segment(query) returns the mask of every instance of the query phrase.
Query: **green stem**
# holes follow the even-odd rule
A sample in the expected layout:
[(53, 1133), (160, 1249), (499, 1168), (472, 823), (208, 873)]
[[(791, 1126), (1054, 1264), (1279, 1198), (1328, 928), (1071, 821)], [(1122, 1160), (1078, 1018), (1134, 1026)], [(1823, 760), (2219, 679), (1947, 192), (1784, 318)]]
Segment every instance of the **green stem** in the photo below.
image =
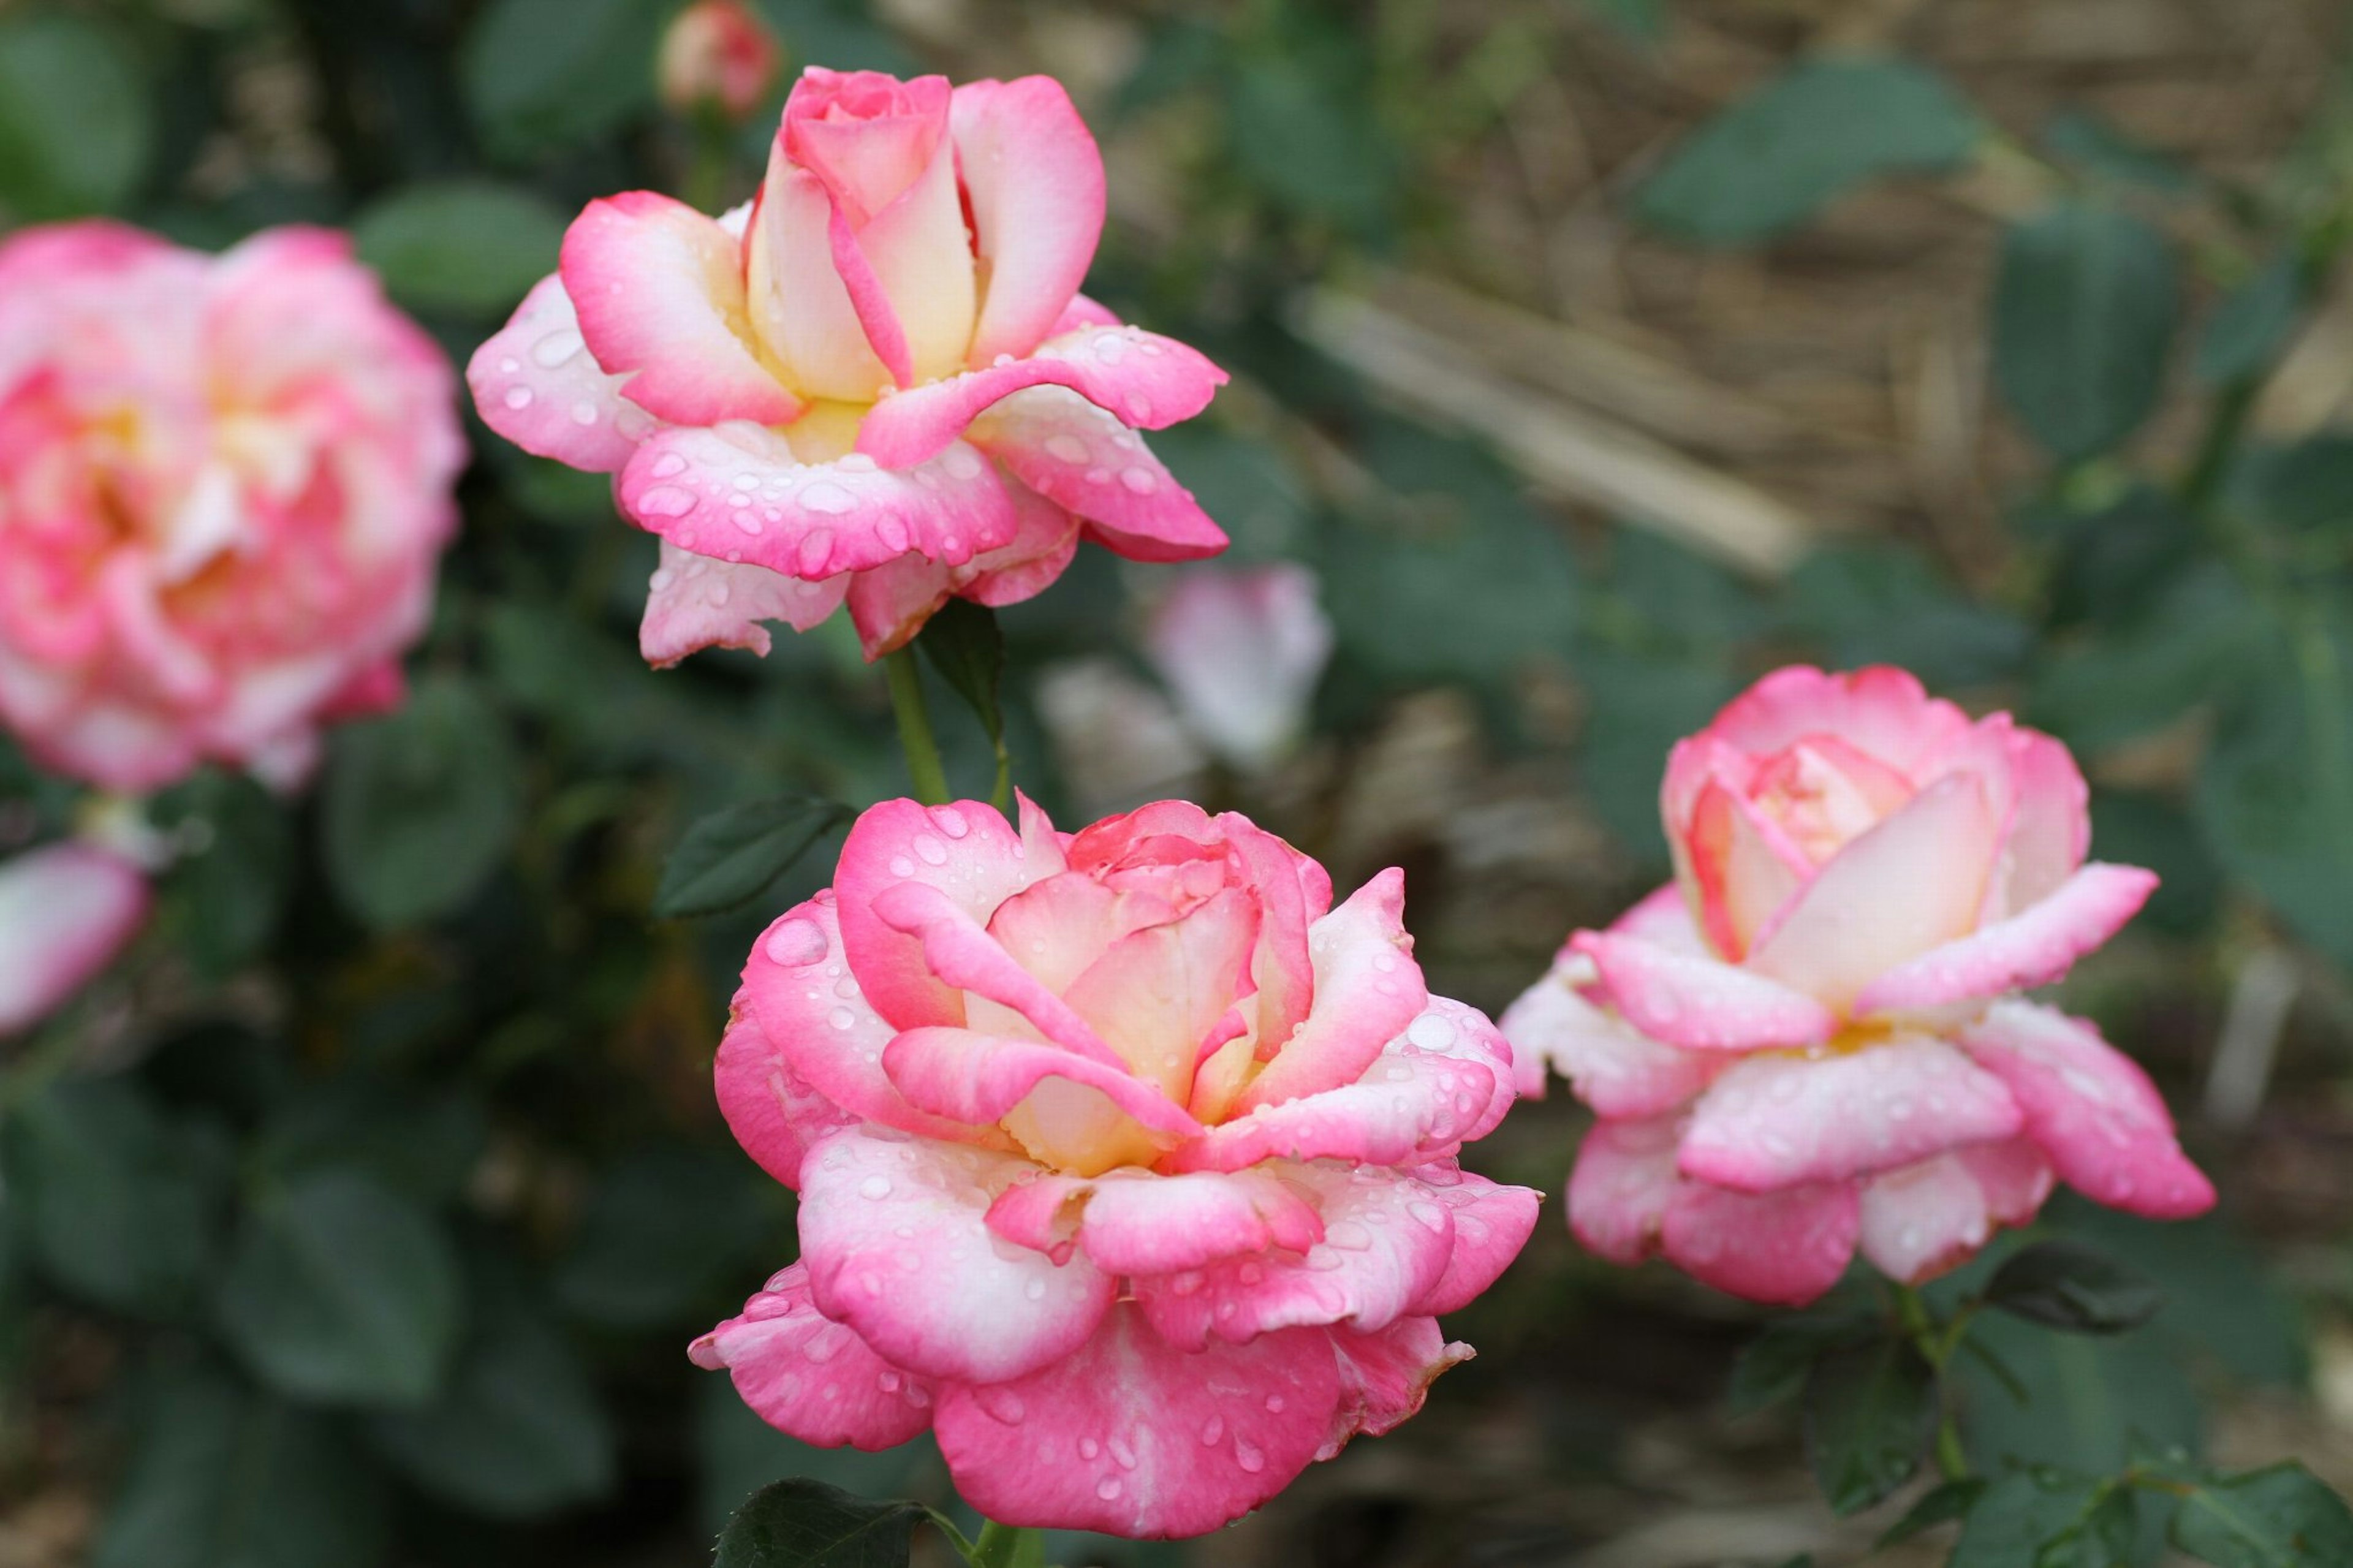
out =
[(923, 805), (945, 805), (952, 797), (922, 689), (917, 656), (912, 647), (903, 647), (885, 657), (884, 665), (902, 749), (907, 762), (916, 798)]
[(981, 1531), (966, 1557), (972, 1568), (1044, 1568), (1044, 1539), (1041, 1532), (1030, 1528), (1007, 1526), (992, 1521), (985, 1521)]
[(1950, 1324), (1939, 1325), (1917, 1290), (1892, 1279), (1888, 1283), (1901, 1323), (1933, 1372), (1937, 1388), (1938, 1416), (1934, 1452), (1940, 1472), (1948, 1482), (1968, 1479), (1970, 1469), (1961, 1442), (1945, 1367), (1961, 1342), (1970, 1313), (1966, 1308)]

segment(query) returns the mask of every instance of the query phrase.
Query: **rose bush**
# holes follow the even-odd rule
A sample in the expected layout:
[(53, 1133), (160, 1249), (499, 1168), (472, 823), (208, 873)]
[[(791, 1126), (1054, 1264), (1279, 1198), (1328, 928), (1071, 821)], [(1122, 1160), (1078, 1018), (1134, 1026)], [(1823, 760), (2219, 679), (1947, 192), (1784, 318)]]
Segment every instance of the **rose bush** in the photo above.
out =
[(1602, 1118), (1581, 1147), (1569, 1190), (1570, 1224), (1587, 1247), (1623, 1264), (1657, 1253), (1711, 1285), (1759, 1300), (1804, 1303), (1834, 1284), (1857, 1247), (1891, 1278), (1915, 1283), (1966, 1260), (2000, 1227), (2032, 1218), (2057, 1179), (2099, 1202), (2153, 1217), (2186, 1217), (2211, 1206), (2213, 1189), (2180, 1152), (2167, 1110), (2145, 1074), (2084, 1023), (2013, 994), (2056, 979), (2131, 919), (2156, 884), (2147, 870), (2086, 862), (2086, 786), (2064, 746), (1998, 713), (1976, 722), (1896, 668), (1834, 675), (1795, 667), (1767, 677), (1670, 754), (1662, 802), (1677, 878), (1605, 931), (1575, 932), (1554, 966), (1503, 1018), (1531, 1092), (1549, 1061)]
[(620, 510), (664, 542), (641, 625), (641, 651), (659, 665), (711, 645), (767, 649), (769, 619), (807, 630), (846, 601), (870, 659), (901, 646), (953, 595), (995, 606), (1033, 596), (1061, 574), (1082, 533), (1132, 559), (1171, 562), (1215, 554), (1226, 538), (1135, 434), (1192, 417), (1226, 377), (1190, 347), (1124, 325), (1079, 292), (1104, 218), (1104, 175), (1097, 147), (1060, 86), (1046, 77), (964, 84), (809, 68), (789, 97), (760, 191), (749, 205), (715, 219), (650, 191), (593, 202), (567, 232), (561, 266), (474, 356), (468, 375), (484, 419), (524, 449), (615, 478)]
[(1413, 1414), (1430, 1380), (1467, 1354), (1434, 1321), (1483, 1291), (1529, 1235), (1537, 1195), (1461, 1171), (1456, 1152), (1493, 1127), (1514, 1098), (1508, 1047), (1479, 1013), (1427, 991), (1400, 922), (1401, 873), (1387, 870), (1335, 910), (1321, 867), (1246, 820), (1167, 801), (1066, 836), (1025, 800), (1018, 831), (988, 805), (892, 801), (867, 811), (848, 837), (833, 888), (779, 917), (753, 951), (715, 1068), (720, 1100), (739, 1142), (769, 1173), (800, 1191), (801, 1258), (693, 1349), (770, 1422), (807, 1442), (880, 1448), (933, 1429), (964, 1498), (997, 1522), (1177, 1537), (1214, 1529), (1272, 1497), (1307, 1464)]
[(283, 785), (311, 768), (321, 721), (395, 703), (402, 691), (398, 658), (426, 625), (438, 557), (455, 524), (451, 485), (464, 459), (450, 367), (425, 333), (388, 305), (342, 236), (311, 229), (274, 229), (212, 258), (110, 222), (28, 228), (0, 243), (0, 716), (42, 764), (113, 790), (145, 791), (171, 783), (207, 758), (238, 764)]

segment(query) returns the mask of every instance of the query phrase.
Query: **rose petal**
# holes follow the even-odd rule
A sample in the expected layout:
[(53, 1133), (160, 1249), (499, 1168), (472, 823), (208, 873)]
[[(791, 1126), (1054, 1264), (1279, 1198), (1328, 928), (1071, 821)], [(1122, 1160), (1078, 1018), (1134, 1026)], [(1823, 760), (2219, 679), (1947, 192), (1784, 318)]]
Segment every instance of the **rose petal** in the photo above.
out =
[(1200, 1136), (1202, 1127), (1185, 1110), (1165, 1098), (1151, 1083), (1056, 1045), (982, 1034), (969, 1029), (928, 1026), (900, 1032), (886, 1049), (883, 1061), (892, 1081), (913, 1105), (959, 1121), (987, 1125), (1008, 1116), (1045, 1080), (1057, 1079), (1093, 1090), (1143, 1127), (1170, 1141)]
[(90, 844), (58, 844), (30, 851), (0, 865), (0, 1036), (25, 1029), (50, 1013), (104, 968), (143, 924), (152, 901), (145, 876), (131, 860)]
[(1878, 976), (1855, 996), (1857, 1015), (1922, 1010), (2050, 984), (2063, 977), (2079, 957), (2100, 947), (2137, 913), (2158, 883), (2155, 874), (2140, 868), (2095, 863), (2082, 868), (2048, 897), (2021, 912), (1930, 951)]
[(1059, 387), (1039, 387), (1005, 399), (973, 424), (969, 438), (1001, 462), (1017, 479), (1085, 521), (1090, 537), (1127, 559), (1152, 562), (1196, 561), (1221, 552), (1229, 541), (1146, 446), (1114, 416)]
[(1704, 733), (1753, 757), (1769, 757), (1811, 733), (1836, 736), (1901, 773), (1915, 777), (1923, 760), (1950, 744), (1972, 727), (1968, 716), (1948, 701), (1929, 698), (1915, 676), (1895, 667), (1877, 666), (1833, 675), (1810, 667), (1788, 667), (1768, 674), (1731, 702), (1713, 721)]
[(811, 1301), (804, 1264), (795, 1263), (748, 1300), (744, 1314), (723, 1322), (693, 1342), (690, 1356), (705, 1370), (726, 1369), (744, 1401), (768, 1424), (806, 1443), (828, 1447), (848, 1445), (872, 1452), (907, 1441), (929, 1427), (934, 1388), (930, 1380), (904, 1373), (875, 1354), (853, 1331), (821, 1315)]
[(1757, 1195), (1731, 1192), (1697, 1183), (1684, 1183), (1670, 1201), (1661, 1223), (1661, 1249), (1669, 1261), (1704, 1283), (1750, 1300), (1793, 1307), (1806, 1306), (1837, 1284), (1852, 1256), (1859, 1232), (1859, 1202), (1852, 1184), (1841, 1183)]
[(1324, 1228), (1315, 1208), (1268, 1170), (1168, 1175), (1121, 1169), (1090, 1180), (1049, 1175), (1007, 1189), (988, 1214), (990, 1227), (1008, 1239), (1048, 1252), (1076, 1245), (1101, 1270), (1116, 1275), (1152, 1275), (1202, 1268), (1222, 1259), (1281, 1247), (1303, 1252), (1324, 1239)]
[[(741, 993), (713, 1063), (716, 1095), (723, 1113), (739, 1144), (765, 1170), (787, 1186), (797, 1187), (797, 1173), (809, 1147), (827, 1135), (860, 1121), (810, 1085), (767, 1037), (745, 994)], [(795, 929), (787, 927), (785, 941), (794, 940)], [(783, 921), (769, 928), (774, 934)], [(790, 914), (785, 920), (807, 918)]]
[(615, 472), (624, 467), (640, 439), (655, 428), (653, 417), (620, 395), (626, 376), (607, 374), (587, 350), (560, 275), (552, 274), (533, 287), (505, 327), (474, 351), (466, 375), (480, 414), (493, 431), (530, 453), (591, 472)]
[(1546, 1064), (1569, 1079), (1577, 1098), (1608, 1119), (1658, 1116), (1684, 1103), (1704, 1088), (1725, 1063), (1722, 1054), (1687, 1050), (1662, 1044), (1585, 1000), (1558, 964), (1515, 1000), (1498, 1023), (1511, 1044), (1523, 1096), (1540, 1092)]
[(1105, 180), (1100, 152), (1060, 83), (1049, 77), (1031, 76), (1007, 82), (983, 80), (955, 89), (950, 120), (978, 256), (987, 281), (970, 354), (974, 366), (988, 366), (999, 354), (1026, 355), (1048, 334), (1071, 303), (1091, 264), (1105, 215)]
[(1686, 844), (1704, 927), (1715, 952), (1736, 962), (1746, 953), (1753, 940), (1812, 874), (1812, 868), (1776, 825), (1764, 818), (1749, 801), (1711, 781), (1695, 801)]
[(2096, 1202), (2154, 1218), (2184, 1218), (2206, 1212), (2216, 1201), (2211, 1184), (2182, 1153), (2163, 1100), (2143, 1069), (2102, 1039), (2094, 1026), (2053, 1010), (2021, 1002), (2001, 1002), (1961, 1034), (1961, 1043), (1980, 1066), (2003, 1079), (2024, 1111), (2026, 1133), (2043, 1150), (2060, 1178)]
[(700, 556), (750, 563), (812, 582), (886, 564), (909, 552), (957, 565), (1011, 539), (1019, 522), (1011, 500), (993, 467), (968, 447), (954, 446), (921, 469), (901, 472), (868, 468), (855, 456), (834, 463), (800, 464), (785, 438), (762, 426), (733, 422), (712, 428), (668, 428), (641, 445), (622, 472), (617, 491), (622, 509), (638, 525)]
[(1911, 1036), (1815, 1060), (1793, 1056), (1752, 1056), (1732, 1064), (1698, 1100), (1681, 1152), (1681, 1170), (1693, 1179), (1743, 1192), (1767, 1192), (1896, 1168), (1959, 1145), (2010, 1138), (2022, 1129), (2023, 1114), (2003, 1083), (1944, 1040)]
[(852, 1328), (872, 1351), (902, 1370), (985, 1384), (1017, 1377), (1070, 1356), (1094, 1332), (1115, 1295), (1116, 1282), (1079, 1256), (1059, 1266), (1043, 1255), (997, 1241), (985, 1222), (996, 1194), (1032, 1167), (1027, 1161), (924, 1140), (883, 1137), (853, 1128), (829, 1136), (812, 1148), (801, 1169), (800, 1236), (812, 1299), (826, 1315)]
[(765, 656), (773, 645), (765, 621), (781, 621), (802, 632), (822, 622), (840, 605), (849, 581), (844, 576), (814, 583), (747, 563), (731, 563), (694, 554), (663, 539), (659, 547), (659, 563), (652, 575), (639, 631), (640, 654), (656, 668), (669, 668), (693, 652), (712, 647), (740, 647)]
[(1444, 1273), (1411, 1310), (1441, 1315), (1462, 1309), (1489, 1289), (1523, 1249), (1535, 1226), (1542, 1195), (1529, 1188), (1498, 1184), (1442, 1160), (1415, 1168), (1412, 1175), (1440, 1202), (1452, 1210), (1453, 1247)]
[(1847, 844), (1788, 906), (1749, 954), (1747, 967), (1843, 1012), (1877, 975), (1974, 929), (1994, 861), (2000, 821), (1976, 776), (1952, 773), (1926, 788), (1901, 810)]
[(1905, 1284), (1920, 1284), (1974, 1257), (1990, 1237), (1993, 1224), (1982, 1189), (1957, 1154), (1947, 1153), (1883, 1173), (1863, 1184), (1861, 1193), (1859, 1246), (1865, 1256), (1884, 1274)]
[(1836, 1028), (1837, 1017), (1812, 997), (1767, 977), (1704, 956), (1683, 953), (1654, 943), (1614, 932), (1580, 931), (1571, 938), (1570, 950), (1591, 960), (1599, 973), (1598, 990), (1636, 1029), (1669, 1045), (1694, 1050), (1742, 1051), (1807, 1045), (1826, 1040)]
[(1403, 872), (1393, 868), (1377, 874), (1345, 903), (1310, 927), (1309, 946), (1314, 973), (1314, 1006), (1265, 1068), (1243, 1092), (1235, 1108), (1240, 1114), (1357, 1080), (1377, 1056), (1425, 1009), (1430, 1000), (1419, 966), (1411, 959), (1412, 942), (1402, 927)]
[(1655, 1254), (1666, 1209), (1682, 1184), (1675, 1167), (1683, 1119), (1671, 1115), (1639, 1121), (1599, 1121), (1582, 1140), (1569, 1182), (1567, 1207), (1570, 1227), (1581, 1245), (1603, 1258), (1627, 1267)]
[(1324, 1330), (1302, 1329), (1187, 1353), (1161, 1340), (1134, 1306), (1120, 1305), (1079, 1352), (1017, 1381), (990, 1387), (955, 1387), (944, 1393), (935, 1419), (935, 1431), (959, 1495), (987, 1518), (1008, 1525), (1092, 1530), (1131, 1539), (1180, 1538), (1201, 1534), (1238, 1519), (1281, 1491), (1313, 1459), (1328, 1436), (1342, 1394), (1331, 1335)]
[(797, 418), (804, 405), (760, 363), (752, 348), (742, 279), (742, 247), (712, 219), (659, 194), (638, 190), (591, 202), (565, 234), (560, 275), (590, 352), (604, 372), (627, 375), (622, 395), (660, 418), (679, 425), (706, 426), (732, 419), (775, 426)]

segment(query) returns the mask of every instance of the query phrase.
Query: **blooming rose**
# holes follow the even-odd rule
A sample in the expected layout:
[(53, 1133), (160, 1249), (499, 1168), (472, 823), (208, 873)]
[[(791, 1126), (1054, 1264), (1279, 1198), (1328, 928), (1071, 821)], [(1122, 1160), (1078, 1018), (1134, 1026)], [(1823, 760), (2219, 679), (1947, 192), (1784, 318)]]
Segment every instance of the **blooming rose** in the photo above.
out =
[(743, 121), (757, 110), (781, 70), (783, 54), (768, 26), (741, 0), (697, 0), (672, 20), (664, 35), (657, 64), (657, 80), (663, 101), (676, 112), (691, 113), (710, 106), (733, 121)]
[(1220, 758), (1240, 769), (1261, 771), (1280, 760), (1303, 731), (1309, 701), (1332, 651), (1333, 628), (1318, 605), (1316, 576), (1304, 567), (1284, 563), (1245, 569), (1197, 568), (1183, 574), (1154, 608), (1145, 627), (1145, 650), (1176, 699), (1184, 722)]
[(2211, 1206), (2213, 1189), (2179, 1152), (2167, 1110), (2146, 1075), (2085, 1023), (2012, 994), (2057, 979), (2134, 915), (2157, 882), (2145, 869), (2087, 863), (2086, 787), (2065, 747), (1999, 714), (1976, 722), (1894, 668), (1837, 675), (1791, 667), (1767, 676), (1671, 753), (1662, 802), (1678, 876), (1606, 931), (1576, 932), (1550, 973), (1514, 1004), (1503, 1021), (1533, 1089), (1548, 1058), (1602, 1118), (1582, 1146), (1568, 1192), (1572, 1228), (1588, 1247), (1621, 1264), (1658, 1252), (1706, 1283), (1759, 1300), (1803, 1304), (1836, 1282), (1856, 1247), (1892, 1278), (1916, 1282), (1966, 1260), (1998, 1226), (2024, 1224), (2060, 1178), (2094, 1200), (2153, 1217), (2186, 1217)]
[(69, 843), (47, 846), (0, 864), (0, 1037), (25, 1029), (47, 1016), (104, 967), (142, 924), (152, 900), (141, 868), (121, 855), (93, 845)]
[(139, 792), (172, 783), (206, 757), (241, 764), (281, 784), (308, 770), (322, 720), (396, 703), (402, 690), (397, 658), (426, 624), (438, 554), (455, 524), (451, 486), (464, 458), (449, 366), (427, 336), (387, 305), (342, 236), (314, 229), (275, 229), (213, 258), (108, 222), (28, 228), (0, 243), (0, 715), (41, 763), (109, 788)]
[(475, 354), (468, 374), (484, 419), (523, 448), (586, 470), (615, 473), (620, 509), (664, 541), (640, 632), (644, 655), (661, 665), (711, 645), (767, 649), (766, 619), (807, 629), (846, 601), (871, 658), (903, 644), (952, 595), (1000, 605), (1035, 595), (1061, 574), (1082, 532), (1131, 559), (1170, 562), (1216, 553), (1226, 539), (1134, 433), (1188, 419), (1208, 404), (1224, 374), (1187, 346), (1126, 326), (1078, 293), (1104, 216), (1104, 176), (1097, 148), (1060, 86), (1045, 77), (965, 84), (810, 68), (791, 92), (758, 197), (719, 220), (649, 191), (593, 202), (566, 234), (560, 271), (535, 287), (509, 325)]
[(933, 1429), (964, 1498), (995, 1521), (1145, 1537), (1199, 1534), (1253, 1509), (1356, 1433), (1383, 1433), (1418, 1409), (1429, 1381), (1471, 1351), (1447, 1342), (1433, 1320), (1482, 1292), (1526, 1240), (1537, 1196), (1460, 1170), (1456, 1152), (1496, 1124), (1514, 1098), (1509, 1048), (1482, 1015), (1427, 991), (1400, 921), (1401, 873), (1387, 870), (1336, 910), (1320, 866), (1240, 817), (1166, 801), (1065, 836), (1024, 800), (1019, 830), (977, 802), (925, 809), (902, 799), (867, 811), (846, 842), (834, 887), (776, 920), (753, 952), (715, 1068), (720, 1101), (737, 1137), (765, 1169), (800, 1190), (801, 1258), (692, 1348), (770, 1422), (807, 1442), (881, 1448)]

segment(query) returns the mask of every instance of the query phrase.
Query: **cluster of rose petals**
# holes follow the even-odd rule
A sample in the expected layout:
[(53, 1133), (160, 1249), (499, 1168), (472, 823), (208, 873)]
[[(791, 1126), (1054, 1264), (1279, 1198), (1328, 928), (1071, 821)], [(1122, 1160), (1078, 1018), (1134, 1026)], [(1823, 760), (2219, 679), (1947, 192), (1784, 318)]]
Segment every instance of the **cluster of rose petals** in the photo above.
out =
[(236, 763), (285, 784), (311, 765), (321, 721), (396, 703), (403, 690), (397, 658), (427, 622), (438, 556), (456, 523), (451, 489), (464, 454), (450, 367), (425, 333), (388, 306), (340, 234), (300, 228), (268, 231), (214, 258), (111, 223), (87, 222), (26, 229), (0, 243), (0, 716), (42, 763), (112, 789), (139, 792), (171, 783), (206, 758)]
[(2211, 1206), (2213, 1189), (2180, 1152), (2168, 1111), (2146, 1074), (2084, 1022), (2014, 994), (2056, 980), (2137, 912), (2157, 879), (2141, 868), (2089, 863), (2086, 785), (2063, 745), (1998, 714), (1975, 722), (1895, 668), (1834, 675), (1792, 667), (1766, 678), (1672, 752), (1662, 799), (1677, 878), (1605, 931), (1582, 931), (1502, 1020), (1533, 1091), (1548, 1059), (1602, 1119), (1583, 1143), (1569, 1188), (1570, 1225), (1588, 1247), (1623, 1264), (1657, 1253), (1707, 1284), (1761, 1301), (1803, 1304), (1835, 1283), (1857, 1248), (1889, 1277), (1914, 1283), (1966, 1261), (2000, 1227), (2031, 1220), (2058, 1179), (2098, 1202), (2153, 1217), (2187, 1217)]
[(142, 868), (124, 857), (93, 844), (68, 843), (47, 846), (0, 864), (0, 1037), (22, 1030), (53, 1012), (110, 962), (143, 923), (152, 900)]
[(1281, 761), (1305, 730), (1308, 706), (1333, 649), (1333, 629), (1318, 603), (1316, 576), (1303, 565), (1281, 563), (1249, 568), (1198, 567), (1183, 573), (1155, 605), (1145, 626), (1144, 650), (1172, 694), (1185, 724), (1220, 759), (1244, 771), (1260, 772)]
[(755, 111), (779, 76), (783, 64), (782, 49), (768, 27), (744, 0), (697, 0), (673, 18), (664, 35), (657, 63), (656, 80), (664, 103), (681, 114), (712, 108), (730, 120), (744, 121)]
[(614, 474), (620, 510), (663, 542), (641, 627), (641, 651), (659, 666), (712, 645), (767, 650), (766, 620), (807, 630), (846, 602), (870, 658), (902, 645), (952, 595), (996, 606), (1031, 597), (1060, 575), (1083, 534), (1131, 559), (1174, 562), (1215, 554), (1227, 540), (1136, 435), (1194, 416), (1226, 377), (1192, 348), (1125, 325), (1078, 293), (1104, 219), (1104, 174), (1097, 147), (1060, 84), (1043, 77), (964, 84), (809, 68), (789, 96), (762, 187), (752, 204), (715, 220), (656, 193), (635, 192), (592, 203), (567, 232), (559, 271), (535, 287), (507, 327), (475, 353), (468, 375), (484, 419), (519, 447), (584, 470)]
[(1336, 909), (1323, 868), (1246, 820), (1169, 801), (1063, 835), (1025, 799), (1018, 830), (987, 805), (887, 802), (865, 813), (848, 837), (833, 888), (780, 917), (754, 947), (715, 1067), (720, 1102), (740, 1142), (768, 1172), (798, 1189), (801, 1258), (692, 1348), (771, 1423), (808, 1443), (881, 1448), (933, 1430), (962, 1496), (993, 1521), (1143, 1537), (1197, 1535), (1240, 1517), (1358, 1433), (1381, 1433), (1414, 1413), (1430, 1379), (1468, 1354), (1433, 1320), (1478, 1296), (1518, 1251), (1533, 1226), (1537, 1194), (1461, 1170), (1458, 1150), (1494, 1127), (1515, 1097), (1509, 1047), (1482, 1015), (1427, 990), (1401, 923), (1401, 874), (1385, 871)]

